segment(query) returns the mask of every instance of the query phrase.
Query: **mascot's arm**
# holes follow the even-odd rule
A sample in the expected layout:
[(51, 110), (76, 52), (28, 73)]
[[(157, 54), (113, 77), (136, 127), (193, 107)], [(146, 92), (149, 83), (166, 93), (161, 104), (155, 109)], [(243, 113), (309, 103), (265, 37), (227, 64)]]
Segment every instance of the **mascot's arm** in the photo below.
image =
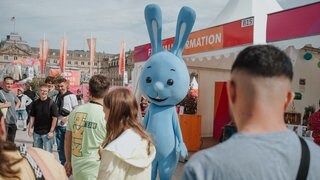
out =
[(149, 110), (148, 108), (147, 112), (144, 117), (143, 122), (143, 126), (146, 130), (147, 128), (147, 127), (149, 120)]
[(182, 158), (186, 158), (188, 154), (188, 151), (183, 141), (183, 139), (179, 123), (178, 115), (175, 113), (173, 113), (173, 126), (175, 135), (179, 142), (179, 145), (178, 145), (180, 152)]

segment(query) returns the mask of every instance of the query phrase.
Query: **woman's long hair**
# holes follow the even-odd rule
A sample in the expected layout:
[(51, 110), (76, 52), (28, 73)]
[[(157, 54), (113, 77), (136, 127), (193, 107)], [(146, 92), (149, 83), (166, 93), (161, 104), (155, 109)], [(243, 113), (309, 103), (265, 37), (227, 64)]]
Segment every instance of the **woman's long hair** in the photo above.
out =
[[(3, 177), (10, 178), (14, 178), (19, 179), (19, 177), (15, 174), (19, 173), (20, 169), (16, 170), (12, 169), (13, 166), (21, 161), (22, 161), (23, 158), (19, 159), (15, 161), (11, 162), (10, 157), (9, 157), (4, 153), (12, 151), (10, 152), (16, 151), (18, 150), (15, 144), (11, 142), (8, 142), (4, 140), (0, 137), (0, 175)], [(5, 121), (4, 120), (4, 118), (0, 116), (0, 121)], [(4, 126), (4, 124), (6, 123), (0, 122), (0, 126)]]
[(148, 146), (147, 150), (149, 156), (150, 152), (150, 148), (152, 141), (150, 137), (141, 125), (138, 119), (138, 104), (135, 98), (132, 93), (128, 89), (124, 88), (119, 88), (112, 91), (105, 96), (104, 101), (104, 106), (110, 110), (109, 115), (107, 121), (107, 132), (106, 139), (103, 146), (107, 145), (122, 134), (126, 129), (131, 128), (137, 133), (144, 139), (148, 142)]

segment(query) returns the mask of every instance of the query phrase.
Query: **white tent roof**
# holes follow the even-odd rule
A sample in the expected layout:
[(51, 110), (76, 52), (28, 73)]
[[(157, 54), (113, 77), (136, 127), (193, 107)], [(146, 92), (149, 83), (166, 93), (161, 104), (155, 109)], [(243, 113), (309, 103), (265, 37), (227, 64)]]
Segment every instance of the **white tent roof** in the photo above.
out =
[(292, 46), (296, 49), (300, 49), (306, 46), (310, 46), (316, 48), (320, 48), (320, 35), (313, 35), (315, 36), (310, 36), (297, 38), (285, 40), (270, 42), (270, 44), (272, 44), (280, 48), (281, 49), (285, 49), (290, 46)]
[(214, 26), (223, 24), (250, 17), (254, 17), (254, 40), (253, 44), (266, 44), (266, 33), (267, 15), (271, 13), (277, 12), (283, 10), (283, 9), (277, 1), (278, 0), (230, 0), (218, 16), (214, 20), (212, 24)]
[(215, 26), (231, 22), (245, 18), (256, 16), (264, 15), (282, 10), (282, 8), (276, 0), (229, 0), (229, 1), (222, 11), (220, 13), (214, 20), (211, 25)]
[[(254, 17), (254, 33), (253, 44), (266, 44), (266, 34), (267, 16), (268, 14), (283, 10), (282, 8), (276, 0), (230, 0), (227, 4), (217, 17), (214, 20), (211, 25), (214, 26), (220, 25), (228, 23), (242, 19), (252, 17)], [(228, 58), (230, 56), (235, 56), (244, 48), (249, 45), (242, 45), (244, 46), (239, 46), (206, 52), (184, 56), (187, 61), (191, 61), (207, 59), (207, 60), (212, 59)]]

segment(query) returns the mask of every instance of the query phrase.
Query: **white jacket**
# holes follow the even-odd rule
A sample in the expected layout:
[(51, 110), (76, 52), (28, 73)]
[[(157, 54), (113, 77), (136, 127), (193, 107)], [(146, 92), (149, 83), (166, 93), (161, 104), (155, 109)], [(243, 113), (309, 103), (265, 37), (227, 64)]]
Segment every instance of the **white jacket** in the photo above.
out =
[(113, 141), (106, 147), (101, 151), (101, 160), (98, 177), (99, 180), (104, 179), (113, 179), (122, 180), (126, 179), (135, 180), (150, 180), (151, 176), (152, 162), (155, 156), (156, 152), (155, 148), (152, 144), (150, 150), (150, 155), (147, 154), (147, 147), (148, 145), (146, 140), (142, 139), (140, 135), (135, 132), (131, 129), (128, 129), (121, 134), (118, 138)]
[(21, 100), (21, 104), (19, 108), (16, 110), (25, 110), (26, 108), (26, 106), (30, 105), (32, 103), (32, 99), (30, 98), (26, 95), (22, 94)]

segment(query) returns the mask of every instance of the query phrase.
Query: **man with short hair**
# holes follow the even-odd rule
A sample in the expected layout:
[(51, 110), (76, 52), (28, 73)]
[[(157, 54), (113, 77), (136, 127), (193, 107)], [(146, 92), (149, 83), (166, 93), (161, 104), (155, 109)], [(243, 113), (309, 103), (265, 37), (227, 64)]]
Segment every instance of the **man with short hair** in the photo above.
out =
[(24, 92), (23, 93), (29, 97), (29, 99), (30, 97), (32, 101), (34, 101), (38, 98), (36, 93), (35, 92), (31, 90), (31, 87), (30, 82), (28, 82), (24, 84)]
[(7, 140), (13, 142), (14, 142), (16, 134), (17, 127), (16, 123), (17, 123), (16, 109), (20, 106), (20, 102), (17, 96), (12, 92), (14, 81), (14, 80), (12, 77), (8, 76), (6, 77), (4, 77), (3, 84), (3, 88), (4, 89), (0, 90), (0, 102), (3, 103), (2, 107), (8, 108), (7, 113), (5, 118), (6, 120)]
[[(33, 103), (37, 98), (38, 100), (38, 98), (37, 94), (33, 91), (32, 92), (30, 82), (28, 82), (24, 84), (24, 94), (28, 96), (32, 101)], [(29, 103), (26, 107), (26, 110), (28, 115), (27, 120), (27, 125), (29, 122), (30, 118), (30, 114), (32, 106), (32, 102), (30, 105)]]
[(45, 82), (48, 86), (49, 90), (48, 95), (49, 98), (53, 99), (53, 97), (57, 95), (59, 93), (55, 88), (55, 78), (51, 76), (47, 76), (49, 77), (46, 77)]
[(57, 146), (59, 157), (59, 159), (62, 165), (64, 165), (66, 160), (64, 150), (64, 142), (66, 130), (67, 122), (68, 124), (68, 116), (71, 111), (78, 105), (77, 97), (68, 90), (69, 86), (68, 82), (65, 78), (61, 78), (57, 80), (57, 82), (59, 93), (54, 97), (54, 101), (57, 105), (58, 109), (58, 115), (59, 113), (58, 120), (58, 125), (55, 132), (56, 132), (56, 138)]
[(28, 131), (28, 135), (31, 136), (33, 135), (33, 141), (34, 139), (33, 146), (36, 147), (41, 148), (52, 153), (53, 152), (54, 136), (54, 131), (56, 127), (58, 113), (56, 104), (48, 97), (48, 87), (46, 84), (42, 84), (39, 88), (39, 92), (40, 98), (36, 100), (33, 104), (32, 109), (30, 114), (31, 116)]
[(291, 62), (284, 52), (270, 45), (255, 45), (247, 48), (240, 52), (231, 68), (231, 78), (227, 86), (230, 108), (233, 113), (238, 132), (232, 136), (226, 141), (213, 147), (193, 155), (184, 168), (182, 179), (237, 179), (258, 180), (256, 179), (284, 180), (301, 179), (298, 175), (299, 169), (301, 157), (305, 155), (302, 150), (309, 149), (310, 155), (310, 162), (303, 162), (301, 168), (310, 167), (306, 171), (307, 177), (303, 178), (304, 179), (320, 180), (320, 148), (312, 142), (301, 139), (292, 131), (287, 128), (284, 119), (284, 112), (294, 98), (294, 94), (291, 90), (291, 86), (293, 75), (293, 71)]
[(77, 107), (70, 115), (68, 119), (68, 123), (67, 130), (65, 138), (65, 154), (67, 160), (65, 166), (68, 175), (70, 175), (72, 170), (74, 179), (97, 179), (98, 172), (99, 168), (100, 160), (98, 152), (100, 146), (105, 139), (106, 133), (106, 126), (105, 115), (103, 111), (103, 99), (109, 88), (110, 83), (105, 76), (101, 75), (93, 75), (89, 81), (89, 92), (91, 97), (91, 101), (83, 105)]

